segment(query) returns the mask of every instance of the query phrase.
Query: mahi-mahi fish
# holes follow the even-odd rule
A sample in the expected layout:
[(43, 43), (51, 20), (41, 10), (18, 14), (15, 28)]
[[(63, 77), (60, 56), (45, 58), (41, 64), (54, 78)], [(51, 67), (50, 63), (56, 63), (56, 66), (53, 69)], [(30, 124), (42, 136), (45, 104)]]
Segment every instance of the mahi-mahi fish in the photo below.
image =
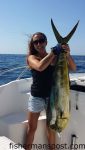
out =
[[(62, 49), (59, 55), (58, 56), (55, 66), (55, 69), (53, 75), (53, 80), (51, 92), (50, 99), (50, 104), (48, 105), (47, 116), (47, 120), (48, 124), (50, 127), (51, 128), (57, 131), (57, 132), (61, 132), (66, 126), (68, 122), (70, 115), (70, 101), (69, 97), (70, 92), (69, 83), (69, 77), (68, 64), (66, 56), (66, 54), (65, 50)], [(65, 37), (63, 38), (59, 33), (54, 24), (52, 19), (51, 18), (51, 23), (54, 34), (59, 44), (67, 44), (70, 39), (74, 33), (78, 25), (79, 21), (77, 23), (73, 28), (69, 34)]]

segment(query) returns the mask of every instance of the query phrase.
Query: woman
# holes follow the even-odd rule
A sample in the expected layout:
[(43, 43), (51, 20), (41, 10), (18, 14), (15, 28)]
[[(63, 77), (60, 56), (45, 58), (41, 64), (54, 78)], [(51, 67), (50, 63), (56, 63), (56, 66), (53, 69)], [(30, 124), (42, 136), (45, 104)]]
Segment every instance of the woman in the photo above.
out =
[[(52, 77), (53, 72), (55, 63), (55, 61), (57, 58), (57, 47), (52, 48), (52, 51), (48, 54), (46, 51), (47, 39), (45, 35), (46, 34), (40, 33), (42, 32), (38, 32), (34, 34), (33, 35), (29, 44), (29, 54), (27, 58), (27, 62), (31, 69), (33, 80), (33, 82), (31, 88), (31, 94), (29, 99), (28, 108), (29, 113), (28, 116), (28, 121), (29, 119), (28, 126), (29, 130), (27, 130), (26, 145), (26, 150), (31, 150), (31, 146), (33, 142), (34, 138), (35, 132), (37, 128), (38, 119), (41, 111), (45, 109), (45, 107), (47, 104), (49, 99), (51, 87)], [(68, 64), (70, 68), (70, 69), (75, 70), (76, 68), (76, 66), (71, 56), (70, 55), (70, 50), (68, 46), (69, 45), (62, 45), (62, 47), (67, 53), (67, 58)], [(52, 130), (46, 125), (47, 129), (47, 132), (48, 142), (50, 145), (50, 150), (52, 150), (51, 144), (55, 144), (55, 132)]]

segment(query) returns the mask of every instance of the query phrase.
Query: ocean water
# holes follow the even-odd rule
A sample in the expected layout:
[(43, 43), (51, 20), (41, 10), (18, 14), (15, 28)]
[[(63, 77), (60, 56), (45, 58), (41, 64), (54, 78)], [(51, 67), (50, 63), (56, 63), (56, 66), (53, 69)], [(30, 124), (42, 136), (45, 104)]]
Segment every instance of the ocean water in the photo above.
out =
[[(0, 54), (0, 85), (2, 85), (14, 80), (15, 80), (22, 74), (21, 78), (26, 78), (31, 77), (31, 73), (29, 69), (27, 68), (28, 69), (24, 68), (27, 66), (26, 61), (26, 55), (20, 54)], [(77, 55), (73, 56), (73, 57), (77, 66), (77, 70), (76, 70), (75, 74), (78, 73), (85, 73), (85, 56), (82, 56)]]

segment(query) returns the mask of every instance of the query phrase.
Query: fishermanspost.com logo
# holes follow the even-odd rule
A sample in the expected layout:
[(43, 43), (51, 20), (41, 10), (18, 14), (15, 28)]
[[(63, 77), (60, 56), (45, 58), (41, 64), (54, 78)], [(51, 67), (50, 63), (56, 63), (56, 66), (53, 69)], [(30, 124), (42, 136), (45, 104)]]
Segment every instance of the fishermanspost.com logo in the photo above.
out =
[(44, 150), (52, 148), (52, 149), (59, 150), (57, 149), (66, 150), (71, 150), (69, 149), (73, 150), (75, 149), (76, 150), (84, 150), (85, 148), (85, 144), (73, 144), (69, 145), (65, 143), (63, 144), (51, 144), (53, 145), (47, 144), (27, 144), (29, 145), (17, 143), (17, 144), (11, 142), (9, 145), (9, 148), (12, 149), (20, 149), (18, 148), (22, 149), (23, 147), (26, 148), (30, 148), (30, 147), (34, 150), (40, 150), (40, 149)]

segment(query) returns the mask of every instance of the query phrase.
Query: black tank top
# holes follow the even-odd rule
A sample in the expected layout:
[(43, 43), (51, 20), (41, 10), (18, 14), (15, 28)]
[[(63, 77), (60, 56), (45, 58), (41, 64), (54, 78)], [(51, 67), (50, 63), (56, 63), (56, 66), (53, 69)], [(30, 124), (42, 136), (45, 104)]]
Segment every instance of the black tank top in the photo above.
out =
[(49, 65), (45, 70), (40, 72), (41, 71), (37, 71), (33, 69), (31, 70), (33, 79), (33, 82), (31, 88), (31, 92), (32, 96), (39, 97), (49, 97), (50, 95), (51, 88), (52, 84), (52, 77), (54, 69), (54, 66)]

